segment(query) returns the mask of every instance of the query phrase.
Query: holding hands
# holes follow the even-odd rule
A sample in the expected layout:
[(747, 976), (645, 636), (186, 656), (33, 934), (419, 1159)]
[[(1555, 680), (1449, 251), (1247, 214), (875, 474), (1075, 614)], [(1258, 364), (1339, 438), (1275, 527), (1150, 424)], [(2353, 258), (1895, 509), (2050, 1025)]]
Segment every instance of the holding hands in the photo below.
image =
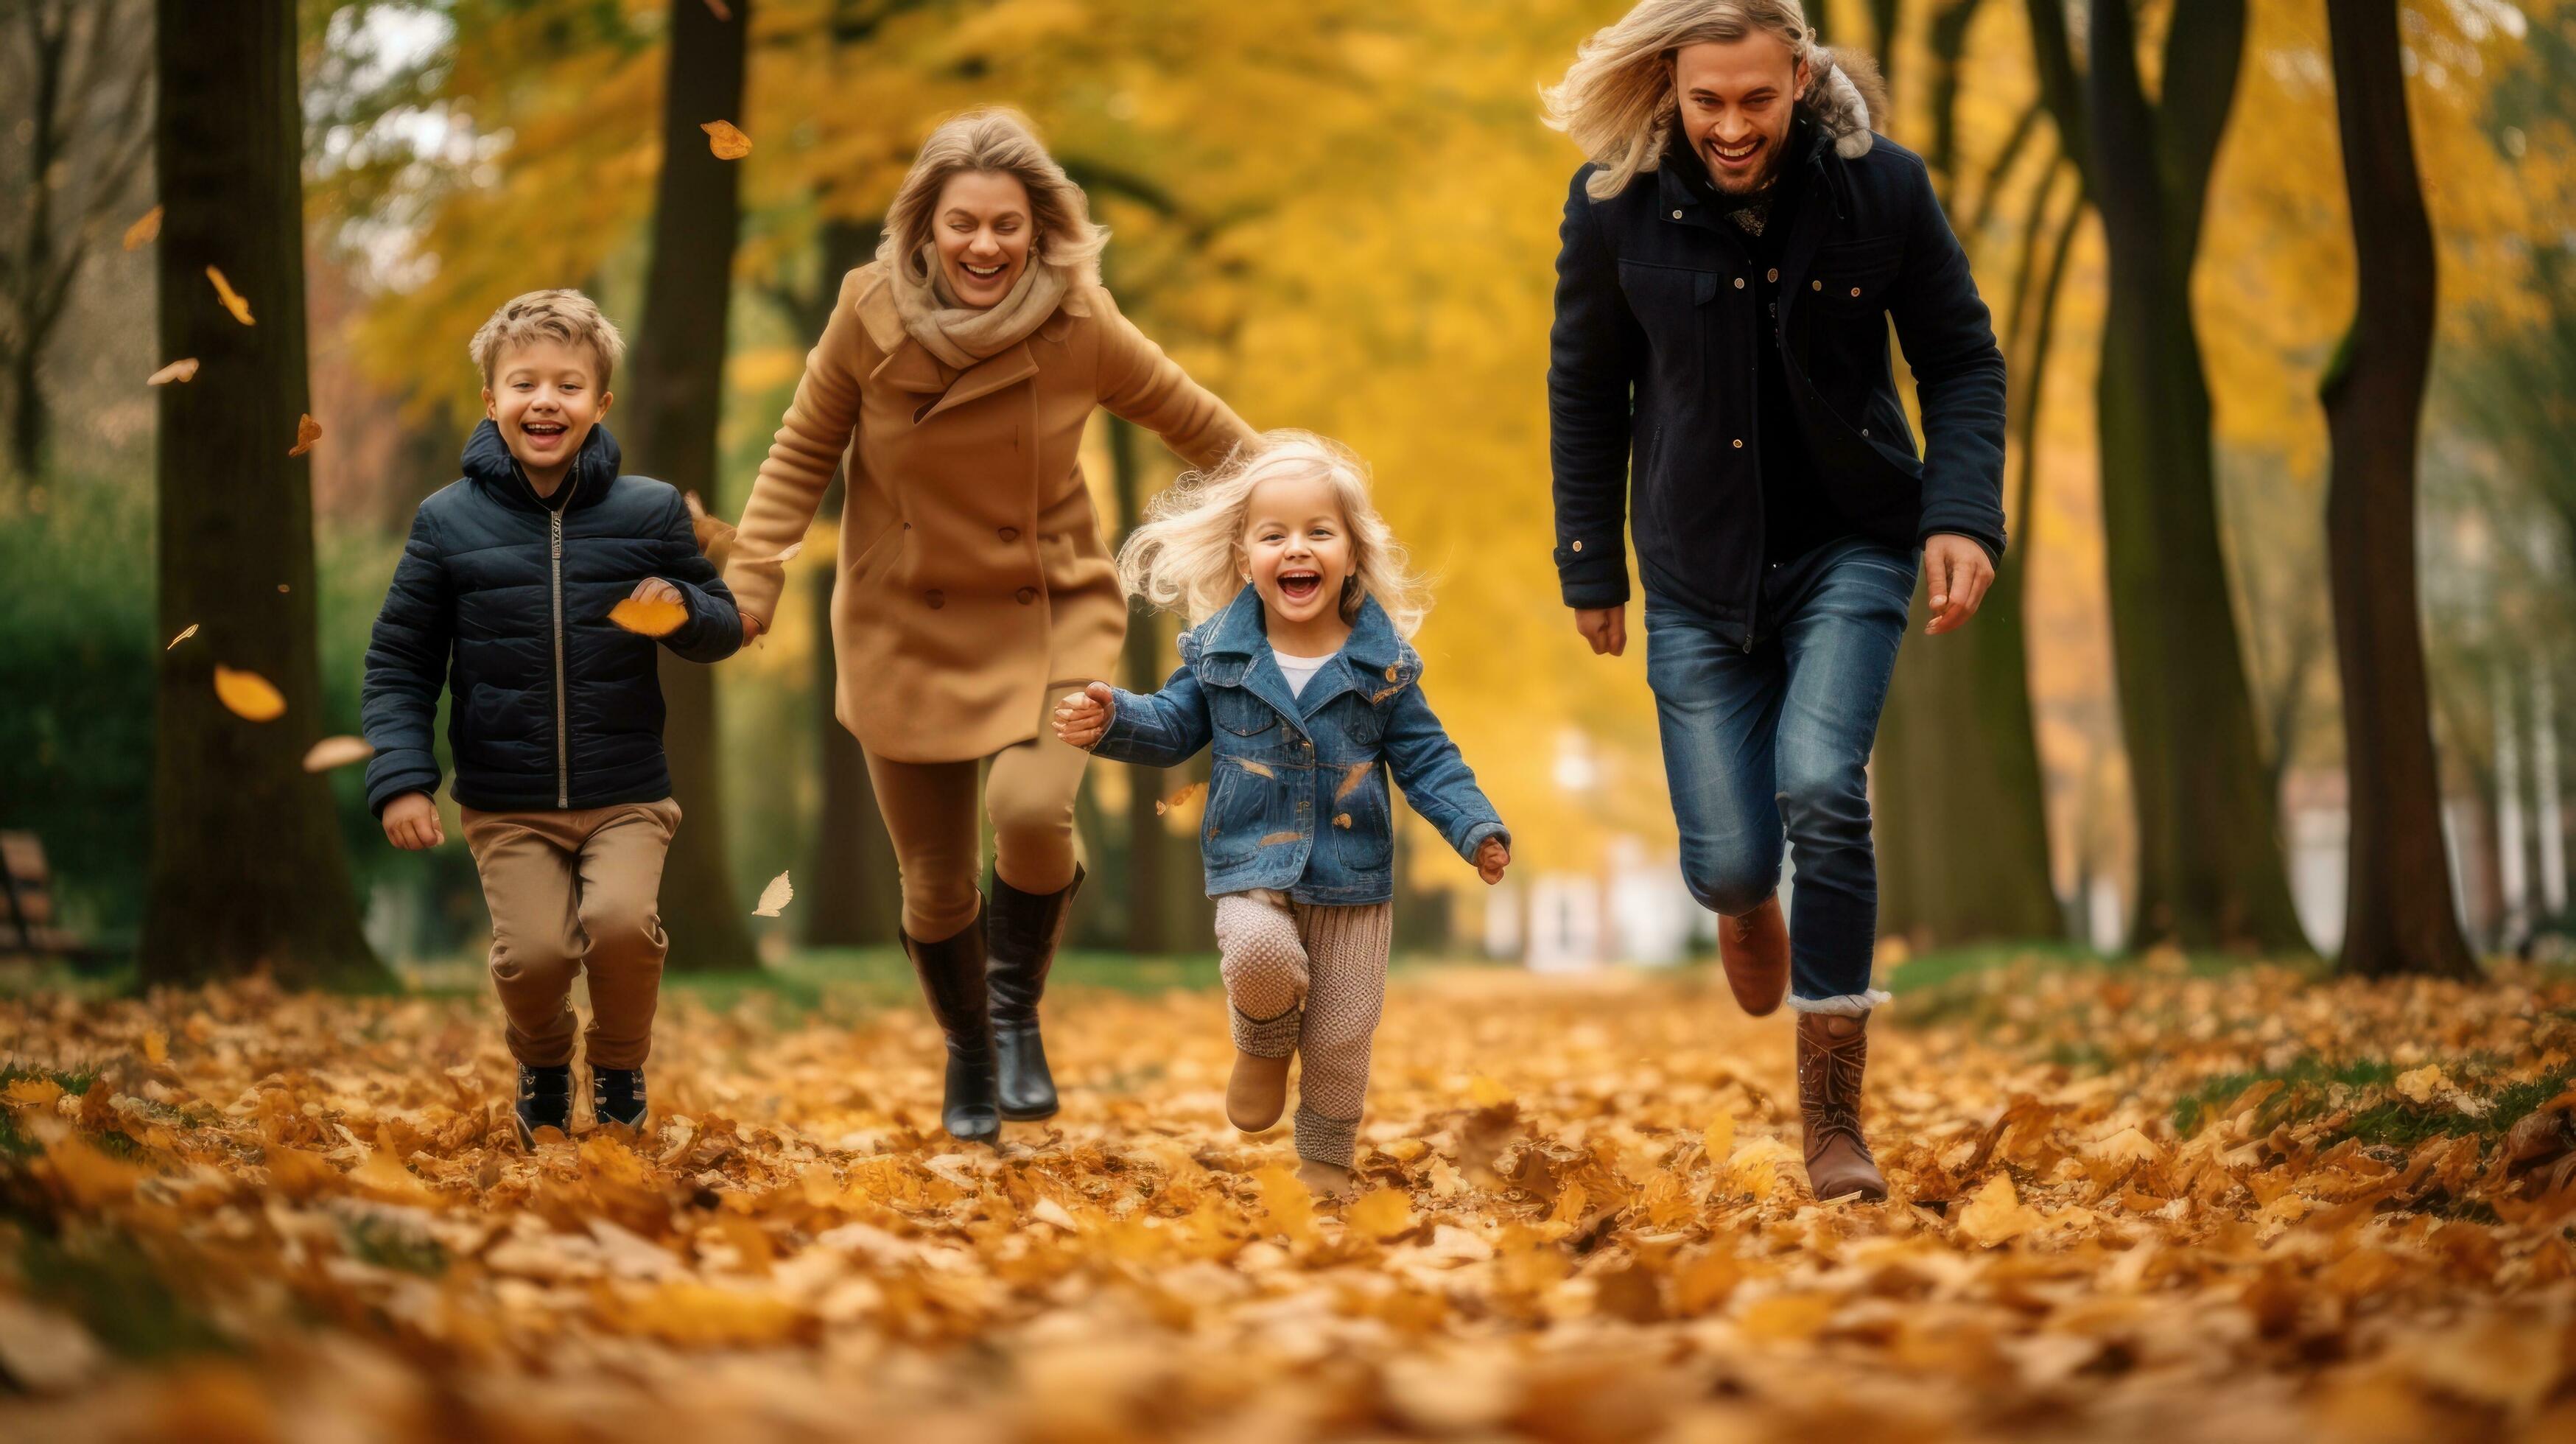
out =
[(1474, 863), (1481, 879), (1489, 885), (1498, 884), (1511, 860), (1507, 844), (1501, 838), (1487, 838), (1479, 847)]
[(1083, 692), (1069, 693), (1060, 699), (1053, 716), (1056, 732), (1060, 739), (1070, 745), (1087, 751), (1098, 743), (1104, 735), (1114, 715), (1114, 689), (1106, 682), (1091, 682)]
[(425, 850), (444, 844), (443, 826), (436, 805), (428, 794), (415, 791), (403, 794), (387, 803), (381, 815), (382, 827), (389, 842), (403, 850)]

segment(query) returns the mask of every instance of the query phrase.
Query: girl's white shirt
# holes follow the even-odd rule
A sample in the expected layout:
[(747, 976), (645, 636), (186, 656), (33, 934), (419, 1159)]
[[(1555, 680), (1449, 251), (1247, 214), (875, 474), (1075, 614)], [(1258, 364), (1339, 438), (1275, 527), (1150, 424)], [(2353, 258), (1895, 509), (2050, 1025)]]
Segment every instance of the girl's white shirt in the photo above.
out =
[(1292, 697), (1302, 696), (1303, 689), (1311, 679), (1337, 652), (1318, 657), (1305, 657), (1280, 652), (1274, 647), (1274, 658), (1289, 685)]

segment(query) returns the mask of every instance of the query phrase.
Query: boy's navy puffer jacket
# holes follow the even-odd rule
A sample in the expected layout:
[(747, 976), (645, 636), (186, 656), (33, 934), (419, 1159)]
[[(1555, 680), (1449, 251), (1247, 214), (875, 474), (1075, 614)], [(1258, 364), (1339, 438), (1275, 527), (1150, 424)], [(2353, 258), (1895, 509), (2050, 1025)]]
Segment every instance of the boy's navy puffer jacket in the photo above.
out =
[(740, 648), (742, 627), (732, 596), (696, 543), (683, 497), (665, 482), (619, 474), (620, 451), (607, 429), (594, 425), (564, 483), (551, 498), (539, 499), (488, 419), (467, 440), (462, 477), (421, 503), (368, 649), (361, 711), (365, 738), (377, 749), (367, 771), (369, 805), (376, 813), (405, 791), (435, 792), (442, 777), (432, 744), (441, 686), (453, 694), (447, 737), (457, 772), (452, 792), (459, 804), (486, 811), (592, 808), (666, 798), (672, 789), (661, 741), (664, 706), (658, 683), (656, 642), (607, 621), (609, 611), (646, 577), (666, 578), (681, 590), (690, 617), (660, 642), (690, 661), (716, 662)]

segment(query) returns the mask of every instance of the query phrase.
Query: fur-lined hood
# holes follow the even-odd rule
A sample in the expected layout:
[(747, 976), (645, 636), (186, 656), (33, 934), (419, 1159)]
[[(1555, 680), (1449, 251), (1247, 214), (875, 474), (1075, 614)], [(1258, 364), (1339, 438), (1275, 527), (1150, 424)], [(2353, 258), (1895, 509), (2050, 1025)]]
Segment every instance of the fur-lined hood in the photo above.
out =
[(1808, 116), (1844, 159), (1858, 159), (1873, 147), (1873, 131), (1882, 130), (1889, 104), (1884, 81), (1875, 59), (1861, 50), (1818, 47), (1807, 92), (1797, 107)]

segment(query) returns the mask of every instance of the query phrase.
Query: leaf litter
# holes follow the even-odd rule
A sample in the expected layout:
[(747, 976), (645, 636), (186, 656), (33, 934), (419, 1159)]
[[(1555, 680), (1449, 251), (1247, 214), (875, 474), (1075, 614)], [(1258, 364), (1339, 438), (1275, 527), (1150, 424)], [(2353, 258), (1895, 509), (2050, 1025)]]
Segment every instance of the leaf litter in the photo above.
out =
[[(1318, 1201), (1296, 1180), (1285, 1128), (1247, 1139), (1222, 1120), (1229, 1047), (1219, 996), (1059, 986), (1046, 1011), (1064, 1113), (973, 1149), (938, 1130), (939, 1038), (918, 1002), (889, 993), (725, 1002), (675, 988), (657, 1019), (653, 1125), (639, 1136), (590, 1125), (520, 1153), (497, 1011), (481, 997), (321, 998), (247, 984), (110, 1001), (41, 994), (0, 1001), (14, 1062), (0, 1082), (0, 1365), (23, 1393), (0, 1400), (0, 1429), (15, 1437), (152, 1437), (220, 1421), (228, 1438), (399, 1432), (421, 1417), (476, 1438), (825, 1438), (866, 1427), (904, 1437), (1064, 1440), (1178, 1438), (2549, 1438), (2575, 1428), (2576, 979), (2520, 968), (2487, 985), (2321, 983), (2293, 971), (2015, 966), (1904, 995), (1874, 1024), (1868, 1119), (1894, 1198), (1818, 1207), (1804, 1193), (1786, 1021), (1742, 1019), (1705, 971), (1561, 980), (1483, 968), (1401, 970), (1390, 993), (1352, 1198)], [(155, 1353), (119, 1318), (150, 1306), (161, 1337), (199, 1341)]]

